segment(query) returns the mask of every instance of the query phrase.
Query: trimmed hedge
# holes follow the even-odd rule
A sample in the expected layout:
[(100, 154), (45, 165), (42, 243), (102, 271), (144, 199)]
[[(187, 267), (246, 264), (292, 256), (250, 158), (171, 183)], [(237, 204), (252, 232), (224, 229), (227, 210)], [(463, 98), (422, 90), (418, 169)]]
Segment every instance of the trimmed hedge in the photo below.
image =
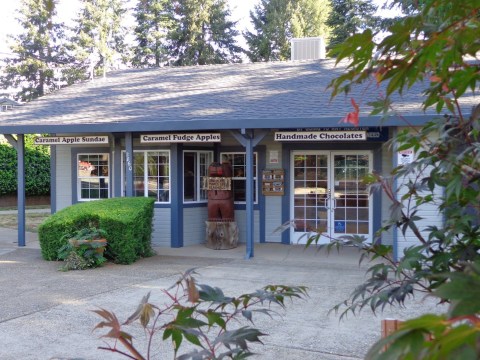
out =
[(113, 198), (76, 204), (66, 208), (47, 218), (39, 227), (39, 238), (42, 256), (46, 260), (58, 260), (58, 251), (68, 240), (61, 240), (63, 235), (77, 230), (94, 225), (106, 231), (108, 244), (105, 256), (117, 263), (130, 264), (142, 257), (152, 256), (151, 240), (154, 198)]
[[(50, 155), (48, 146), (39, 146), (33, 145), (34, 135), (25, 135), (25, 178), (26, 182), (25, 187), (26, 195), (48, 195), (50, 192)], [(7, 144), (0, 144), (0, 195), (13, 194), (17, 192), (17, 153), (14, 148)]]

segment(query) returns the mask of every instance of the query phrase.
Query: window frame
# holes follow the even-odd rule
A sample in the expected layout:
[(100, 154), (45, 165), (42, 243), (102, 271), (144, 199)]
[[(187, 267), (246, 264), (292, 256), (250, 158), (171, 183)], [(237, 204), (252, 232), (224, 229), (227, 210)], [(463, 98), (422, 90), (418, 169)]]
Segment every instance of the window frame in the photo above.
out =
[[(110, 173), (111, 173), (110, 154), (107, 152), (95, 152), (91, 153), (87, 152), (80, 152), (76, 154), (76, 180), (77, 184), (76, 188), (77, 192), (77, 201), (80, 202), (94, 201), (99, 200), (106, 199), (111, 197), (111, 184)], [(108, 176), (97, 176), (93, 177), (91, 176), (87, 177), (83, 176), (80, 176), (80, 171), (79, 166), (80, 160), (80, 156), (96, 156), (94, 155), (101, 156), (107, 155), (107, 162)], [(103, 179), (107, 179), (107, 192), (108, 196), (105, 198), (101, 197), (95, 198), (82, 198), (82, 188), (81, 184), (83, 179), (94, 179), (92, 178)], [(99, 196), (100, 194), (100, 187), (99, 189)]]
[[(182, 156), (182, 162), (183, 170), (182, 168), (183, 180), (182, 198), (184, 204), (207, 203), (208, 201), (208, 194), (205, 190), (205, 199), (201, 199), (202, 189), (202, 177), (208, 176), (208, 168), (211, 162), (215, 161), (214, 160), (214, 152), (211, 150), (183, 150)], [(187, 153), (195, 153), (195, 172), (194, 176), (196, 192), (195, 193), (196, 195), (194, 200), (185, 200), (185, 154)], [(202, 174), (200, 170), (201, 169), (200, 158), (200, 154), (206, 154), (210, 156), (210, 163), (205, 163), (205, 174)]]
[[(169, 187), (168, 190), (168, 201), (158, 201), (158, 188), (157, 191), (157, 195), (155, 198), (155, 204), (171, 204), (171, 162), (172, 160), (171, 155), (171, 151), (168, 149), (135, 149), (132, 156), (133, 160), (133, 169), (135, 169), (135, 155), (141, 153), (143, 154), (143, 170), (144, 168), (143, 181), (144, 185), (143, 192), (143, 197), (148, 197), (148, 186), (144, 186), (148, 183), (149, 174), (148, 176), (148, 158), (147, 153), (160, 153), (162, 152), (168, 154), (168, 177), (167, 175)], [(125, 197), (126, 189), (126, 181), (125, 162), (125, 158), (126, 150), (122, 150), (121, 160), (122, 182), (121, 188), (122, 197)], [(139, 196), (133, 195), (136, 197), (141, 197)], [(135, 171), (134, 173), (134, 179), (135, 177)]]
[[(254, 197), (255, 195), (254, 202), (255, 205), (259, 203), (258, 180), (258, 153), (256, 150), (253, 154), (253, 166), (255, 170), (254, 173), (253, 181)], [(246, 152), (242, 151), (223, 151), (219, 153), (223, 163), (224, 155), (244, 155), (244, 171), (245, 175), (246, 175)], [(242, 177), (235, 176), (235, 170), (234, 165), (236, 164), (231, 164), (233, 173), (232, 180), (232, 188), (235, 181), (244, 180), (245, 182), (245, 190), (246, 188), (246, 176), (244, 176)], [(246, 201), (240, 201), (234, 200), (234, 204), (246, 204)]]

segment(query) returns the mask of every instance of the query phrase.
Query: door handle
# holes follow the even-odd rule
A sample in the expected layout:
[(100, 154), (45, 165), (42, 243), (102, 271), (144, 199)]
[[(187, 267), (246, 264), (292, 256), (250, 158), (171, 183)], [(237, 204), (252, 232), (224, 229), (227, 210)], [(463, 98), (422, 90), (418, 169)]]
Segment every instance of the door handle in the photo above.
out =
[(329, 207), (330, 199), (330, 189), (328, 189), (326, 195), (326, 197), (324, 199), (324, 205), (327, 210), (331, 208)]

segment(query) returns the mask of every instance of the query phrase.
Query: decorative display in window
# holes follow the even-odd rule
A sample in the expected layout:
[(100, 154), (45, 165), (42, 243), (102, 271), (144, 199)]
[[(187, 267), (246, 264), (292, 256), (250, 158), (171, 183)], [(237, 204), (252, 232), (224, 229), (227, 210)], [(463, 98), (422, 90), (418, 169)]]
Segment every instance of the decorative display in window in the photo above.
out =
[(268, 196), (280, 196), (284, 195), (284, 179), (285, 173), (284, 169), (273, 169), (271, 170), (263, 170), (262, 175), (262, 191), (263, 195)]

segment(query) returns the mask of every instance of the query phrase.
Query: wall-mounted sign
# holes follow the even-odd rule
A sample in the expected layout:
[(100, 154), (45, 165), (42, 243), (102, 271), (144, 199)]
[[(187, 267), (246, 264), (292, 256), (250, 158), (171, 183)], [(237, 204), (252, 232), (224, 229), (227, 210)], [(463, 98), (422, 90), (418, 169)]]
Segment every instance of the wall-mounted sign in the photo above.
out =
[(140, 143), (177, 143), (200, 142), (204, 143), (217, 142), (221, 142), (221, 133), (176, 133), (172, 134), (156, 134), (140, 135)]
[(363, 141), (367, 140), (366, 131), (362, 130), (361, 131), (353, 130), (343, 130), (339, 131), (297, 131), (279, 132), (275, 132), (274, 139), (276, 141)]
[(284, 195), (284, 181), (285, 173), (284, 169), (273, 169), (269, 170), (262, 170), (262, 194), (268, 196), (280, 196)]
[(269, 151), (269, 163), (272, 164), (278, 164), (279, 162), (279, 152), (276, 150), (273, 150)]
[(408, 150), (403, 150), (398, 152), (397, 155), (397, 164), (400, 165), (406, 165), (412, 163), (414, 159), (414, 153), (413, 149), (406, 149)]
[(316, 128), (302, 128), (282, 129), (282, 131), (295, 132), (302, 132), (300, 133), (309, 132), (327, 132), (362, 131), (366, 131), (367, 141), (372, 142), (386, 142), (389, 138), (389, 131), (387, 127), (358, 127), (354, 128), (350, 127), (328, 127), (330, 128), (322, 127)]
[(81, 145), (88, 144), (108, 144), (108, 136), (58, 136), (55, 137), (51, 136), (46, 137), (36, 137), (34, 141), (34, 145), (76, 145), (83, 144)]

